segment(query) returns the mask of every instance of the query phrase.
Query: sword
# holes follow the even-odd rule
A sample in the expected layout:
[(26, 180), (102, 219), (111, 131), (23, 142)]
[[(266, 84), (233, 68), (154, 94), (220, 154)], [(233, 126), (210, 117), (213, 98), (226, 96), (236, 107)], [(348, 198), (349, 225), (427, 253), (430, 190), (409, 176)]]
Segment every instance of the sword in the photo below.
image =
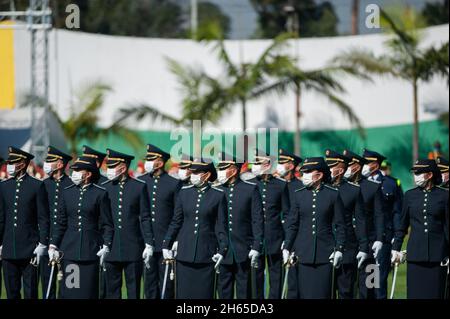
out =
[(297, 262), (296, 256), (293, 254), (296, 252), (292, 252), (287, 262), (285, 267), (285, 271), (283, 283), (282, 295), (282, 299), (287, 299), (288, 291), (288, 276), (290, 268), (296, 264)]
[(448, 299), (448, 294), (449, 294), (448, 290), (449, 270), (449, 260), (448, 257), (445, 261), (441, 262), (441, 266), (443, 267), (447, 267), (447, 272), (445, 282), (444, 299)]
[(56, 262), (55, 260), (51, 260), (50, 262), (51, 268), (50, 276), (48, 285), (46, 293), (45, 299), (48, 300), (50, 293), (52, 285), (54, 273), (54, 269), (55, 269)]
[[(398, 269), (400, 264), (405, 262), (405, 257), (402, 257), (403, 258), (399, 261), (396, 261), (394, 264), (394, 271), (393, 275), (391, 291), (390, 295), (390, 299), (394, 299), (394, 295), (396, 283)], [(406, 251), (402, 251), (403, 255), (404, 256), (406, 256)]]
[(165, 267), (164, 278), (162, 290), (161, 297), (161, 299), (164, 299), (166, 289), (167, 281), (169, 266), (170, 261), (166, 259), (162, 262), (165, 263)]
[(254, 265), (256, 266), (251, 266), (251, 275), (250, 273), (251, 279), (252, 297), (252, 299), (257, 299), (257, 295), (256, 290), (257, 290), (256, 283), (256, 269), (258, 268), (258, 264)]

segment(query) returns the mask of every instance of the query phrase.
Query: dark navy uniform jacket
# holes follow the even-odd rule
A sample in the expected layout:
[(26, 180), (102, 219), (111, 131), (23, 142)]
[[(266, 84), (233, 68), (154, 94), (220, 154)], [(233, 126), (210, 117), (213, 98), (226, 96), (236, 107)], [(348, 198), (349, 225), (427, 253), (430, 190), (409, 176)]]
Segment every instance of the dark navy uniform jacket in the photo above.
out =
[(122, 182), (116, 181), (108, 181), (101, 185), (107, 190), (111, 205), (111, 210), (114, 226), (114, 236), (110, 252), (106, 258), (106, 261), (119, 262), (125, 262), (138, 261), (142, 259), (142, 253), (146, 243), (150, 245), (154, 245), (150, 213), (150, 207), (145, 182), (129, 177)]
[(396, 229), (394, 243), (392, 249), (400, 251), (402, 246), (403, 240), (408, 231), (408, 227), (411, 227), (410, 235), (407, 246), (407, 260), (413, 262), (442, 262), (444, 258), (449, 256), (449, 201), (448, 191), (440, 187), (434, 187), (430, 190), (426, 190), (419, 187), (410, 190), (405, 193), (402, 214), (401, 213), (400, 227)]
[(364, 208), (364, 202), (359, 185), (344, 180), (341, 184), (337, 185), (339, 191), (339, 195), (342, 201), (344, 208), (344, 217), (346, 237), (346, 243), (343, 255), (343, 263), (356, 263), (356, 254), (360, 251), (368, 253), (369, 249), (367, 232), (366, 215)]
[(281, 245), (285, 238), (285, 230), (283, 224), (283, 222), (289, 213), (290, 208), (288, 187), (286, 181), (280, 178), (269, 175), (263, 177), (259, 176), (250, 180), (249, 181), (258, 185), (262, 200), (265, 227), (264, 230), (264, 254), (275, 254), (281, 252)]
[(369, 240), (369, 244), (375, 241), (379, 241), (384, 242), (385, 229), (385, 225), (384, 216), (385, 208), (381, 186), (381, 182), (371, 180), (364, 178), (359, 181), (359, 183), (363, 197), (366, 215), (367, 228), (367, 232)]
[(113, 223), (111, 215), (111, 206), (107, 191), (102, 187), (95, 184), (90, 184), (83, 187), (77, 186), (73, 184), (64, 190), (62, 196), (62, 201), (58, 213), (57, 224), (54, 230), (51, 243), (59, 248), (64, 254), (64, 259), (75, 261), (94, 261), (98, 259), (97, 253), (103, 244), (111, 247), (114, 232)]
[(384, 220), (384, 241), (390, 243), (394, 235), (394, 224), (399, 222), (402, 209), (403, 196), (403, 192), (401, 188), (397, 183), (397, 179), (389, 176), (385, 176), (379, 172), (375, 176), (370, 178), (375, 178), (375, 180), (381, 181), (381, 189), (383, 202)]
[(233, 262), (241, 263), (247, 260), (250, 249), (254, 249), (260, 252), (262, 251), (264, 226), (261, 197), (257, 185), (247, 181), (243, 181), (239, 178), (231, 185), (224, 185), (217, 187), (224, 191), (227, 195), (229, 247), (228, 252), (223, 261), (224, 264), (232, 264)]
[[(329, 258), (335, 249), (344, 252), (345, 242), (344, 206), (337, 190), (327, 185), (322, 185), (318, 190), (314, 190), (304, 187), (296, 191), (293, 201), (293, 205), (289, 214), (285, 247), (290, 251), (294, 251), (299, 258), (299, 262), (305, 264), (320, 264), (329, 262)], [(333, 226), (335, 226), (335, 234), (333, 234)]]
[(11, 178), (0, 183), (0, 245), (3, 245), (2, 254), (2, 259), (27, 259), (33, 257), (33, 252), (39, 242), (48, 246), (49, 236), (49, 217), (47, 193), (43, 182), (26, 174), (19, 178)]
[(43, 181), (47, 192), (48, 198), (49, 209), (50, 221), (50, 239), (51, 241), (53, 231), (57, 224), (58, 210), (61, 200), (63, 190), (67, 187), (73, 184), (70, 178), (65, 174), (63, 174), (60, 179), (56, 179), (52, 177), (47, 178)]
[(174, 214), (175, 204), (178, 193), (182, 186), (182, 182), (166, 173), (164, 172), (158, 176), (154, 176), (148, 173), (139, 177), (143, 181), (146, 183), (148, 196), (151, 208), (151, 219), (155, 242), (155, 252), (161, 252), (162, 248), (162, 243)]
[(227, 202), (225, 192), (208, 185), (200, 189), (193, 186), (189, 186), (183, 187), (180, 191), (176, 201), (175, 214), (170, 224), (162, 246), (163, 249), (169, 249), (176, 238), (178, 242), (177, 260), (185, 262), (196, 263), (212, 263), (212, 258), (214, 254), (219, 253), (223, 256), (227, 254), (228, 246), (227, 221)]

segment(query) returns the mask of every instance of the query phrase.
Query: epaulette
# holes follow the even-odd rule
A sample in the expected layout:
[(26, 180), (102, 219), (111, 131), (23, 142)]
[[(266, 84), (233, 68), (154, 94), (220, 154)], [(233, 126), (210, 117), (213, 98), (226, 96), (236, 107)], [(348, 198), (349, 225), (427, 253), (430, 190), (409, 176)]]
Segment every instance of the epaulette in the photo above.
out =
[(275, 178), (285, 183), (286, 183), (286, 180), (277, 176)]
[(244, 183), (254, 186), (257, 186), (257, 184), (246, 180), (243, 180)]
[(1, 183), (11, 180), (13, 177), (10, 177), (1, 181), (0, 182)]
[(306, 186), (304, 186), (300, 188), (294, 191), (296, 192), (306, 189)]
[(98, 185), (94, 183), (93, 182), (93, 186), (106, 191), (106, 189), (105, 188)]
[(137, 178), (131, 177), (131, 179), (141, 183), (146, 184), (146, 182)]
[(324, 185), (324, 187), (328, 188), (335, 191), (338, 191), (338, 189), (328, 185)]
[(449, 190), (450, 189), (441, 186), (437, 186), (437, 188), (441, 189), (448, 192)]
[(72, 184), (64, 188), (64, 189), (68, 189), (76, 185), (72, 183)]
[(381, 181), (377, 181), (372, 179), (367, 179), (367, 181), (378, 184), (379, 184), (383, 183)]
[(100, 184), (103, 185), (104, 185), (112, 181), (108, 179), (109, 180), (107, 180)]
[(218, 191), (223, 192), (225, 191), (214, 186), (211, 187), (211, 188)]
[(184, 186), (180, 189), (187, 189), (192, 187), (195, 185), (187, 185), (185, 186)]
[(360, 187), (360, 185), (349, 181), (347, 181), (347, 183), (356, 187)]

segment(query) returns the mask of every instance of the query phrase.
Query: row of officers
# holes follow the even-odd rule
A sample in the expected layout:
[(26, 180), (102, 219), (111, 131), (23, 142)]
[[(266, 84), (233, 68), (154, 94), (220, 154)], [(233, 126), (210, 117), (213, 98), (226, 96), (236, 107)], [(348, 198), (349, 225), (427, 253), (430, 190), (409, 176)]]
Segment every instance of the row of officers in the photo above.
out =
[[(0, 183), (0, 255), (7, 298), (28, 298), (37, 298), (39, 280), (44, 298), (122, 298), (123, 277), (128, 298), (139, 298), (142, 290), (146, 298), (224, 298), (298, 298), (383, 299), (387, 297), (387, 279), (392, 266), (405, 259), (402, 243), (409, 230), (407, 250), (407, 298), (444, 298), (447, 289), (449, 236), (448, 193), (448, 161), (442, 158), (436, 160), (418, 160), (411, 169), (417, 186), (403, 194), (399, 181), (381, 173), (380, 166), (385, 156), (366, 149), (361, 156), (346, 149), (342, 154), (328, 149), (323, 157), (302, 158), (280, 149), (277, 159), (257, 149), (251, 169), (254, 177), (246, 180), (240, 176), (242, 161), (234, 156), (222, 153), (216, 167), (211, 161), (184, 156), (179, 164), (178, 179), (163, 170), (171, 155), (149, 143), (145, 160), (146, 174), (134, 179), (127, 174), (134, 157), (109, 149), (106, 154), (85, 146), (82, 155), (70, 165), (71, 177), (64, 174), (72, 157), (51, 146), (43, 168), (49, 177), (41, 182), (25, 173), (33, 155), (11, 146), (6, 163), (10, 178)], [(105, 158), (107, 167), (106, 177), (99, 172)], [(296, 177), (295, 170), (301, 170), (301, 179)]]

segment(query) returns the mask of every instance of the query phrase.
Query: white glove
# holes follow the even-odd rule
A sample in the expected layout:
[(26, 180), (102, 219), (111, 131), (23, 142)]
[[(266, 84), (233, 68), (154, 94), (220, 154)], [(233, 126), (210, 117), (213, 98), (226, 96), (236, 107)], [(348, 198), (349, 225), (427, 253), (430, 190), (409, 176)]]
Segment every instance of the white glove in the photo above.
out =
[(283, 249), (282, 251), (283, 265), (286, 265), (288, 263), (289, 259), (290, 253), (287, 249)]
[(281, 246), (280, 250), (283, 251), (285, 244), (284, 240), (281, 245)]
[(333, 267), (338, 268), (340, 267), (341, 262), (343, 258), (343, 256), (342, 252), (338, 251), (336, 251), (332, 253), (329, 258), (330, 261), (333, 265)]
[(52, 261), (57, 261), (60, 257), (60, 252), (58, 251), (56, 246), (52, 245), (50, 245), (49, 247), (48, 254), (50, 263)]
[(162, 249), (163, 257), (163, 259), (172, 259), (174, 258), (173, 253), (171, 250), (166, 249)]
[(215, 263), (214, 269), (216, 269), (217, 270), (219, 266), (223, 259), (223, 256), (221, 254), (217, 253), (212, 257), (212, 259)]
[(395, 250), (391, 250), (391, 264), (395, 264), (395, 263), (399, 264), (399, 263), (403, 262), (404, 256), (405, 255), (401, 252)]
[(249, 259), (251, 259), (251, 267), (256, 268), (257, 268), (258, 264), (258, 259), (260, 255), (261, 254), (257, 251), (253, 249), (251, 249), (248, 255)]
[(37, 255), (36, 256), (36, 260), (38, 266), (39, 265), (41, 257), (44, 255), (46, 250), (47, 246), (40, 243), (36, 246), (36, 247), (34, 251), (33, 250), (33, 254)]
[(173, 255), (174, 259), (177, 255), (178, 241), (175, 241), (172, 246), (172, 249), (171, 249), (173, 253)]
[[(449, 257), (445, 257), (443, 261), (441, 262), (441, 266), (444, 267), (448, 267), (449, 265)], [(1, 253), (1, 245), (0, 247), (0, 255)], [(0, 256), (1, 258), (1, 254)]]
[(106, 257), (109, 253), (110, 251), (108, 246), (104, 245), (103, 246), (97, 253), (97, 256), (100, 257), (100, 266), (104, 266), (104, 261)]
[(356, 258), (358, 262), (358, 269), (361, 268), (361, 267), (365, 260), (367, 260), (369, 256), (367, 253), (360, 251), (359, 251), (356, 257)]
[(375, 241), (372, 246), (373, 254), (375, 259), (377, 259), (378, 255), (380, 252), (383, 246), (383, 243), (380, 241)]
[(145, 248), (142, 254), (142, 259), (143, 257), (146, 268), (150, 268), (150, 259), (153, 255), (153, 247), (151, 245), (147, 244), (145, 244)]

